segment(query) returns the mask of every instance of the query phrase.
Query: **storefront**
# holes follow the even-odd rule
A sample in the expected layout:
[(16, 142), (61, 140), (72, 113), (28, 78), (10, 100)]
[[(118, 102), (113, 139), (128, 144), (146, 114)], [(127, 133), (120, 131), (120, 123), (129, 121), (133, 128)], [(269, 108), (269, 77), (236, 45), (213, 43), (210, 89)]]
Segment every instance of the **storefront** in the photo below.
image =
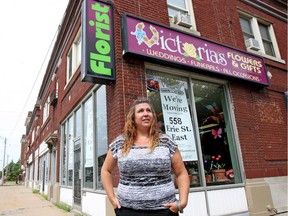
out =
[[(218, 25), (210, 29), (214, 20), (206, 23), (207, 15), (202, 17), (208, 6), (211, 11), (220, 9), (202, 1), (192, 1), (195, 12), (194, 22), (190, 28), (176, 24), (171, 25), (175, 20), (169, 13), (173, 5), (170, 1), (161, 1), (136, 5), (126, 8), (126, 1), (103, 1), (87, 0), (78, 2), (70, 0), (54, 51), (37, 100), (41, 102), (38, 121), (28, 127), (27, 140), (26, 177), (28, 186), (45, 194), (54, 202), (63, 203), (81, 214), (93, 215), (114, 216), (114, 212), (101, 183), (101, 168), (105, 159), (109, 143), (122, 133), (126, 115), (131, 104), (137, 97), (148, 97), (156, 111), (159, 130), (169, 135), (177, 143), (190, 178), (190, 190), (188, 204), (182, 215), (187, 216), (195, 215), (204, 216), (231, 215), (239, 216), (258, 215), (266, 215), (272, 211), (274, 207), (283, 212), (287, 211), (287, 205), (281, 201), (286, 187), (287, 171), (283, 167), (287, 165), (283, 141), (287, 136), (284, 132), (286, 124), (283, 113), (288, 110), (283, 95), (282, 81), (287, 71), (283, 69), (286, 58), (277, 63), (266, 55), (259, 56), (250, 52), (245, 52), (245, 44), (237, 11), (238, 5), (254, 14), (254, 10), (247, 6), (246, 1), (237, 1), (232, 5), (233, 17), (226, 17), (224, 10), (222, 19), (232, 25), (221, 29)], [(224, 30), (234, 33), (225, 42), (226, 33), (213, 38), (212, 32)], [(113, 184), (116, 191), (119, 178), (117, 168), (113, 173)], [(151, 12), (156, 6), (162, 9), (157, 17)], [(203, 36), (195, 36), (195, 32), (215, 39), (220, 42), (208, 40)], [(205, 28), (195, 29), (196, 21)], [(177, 195), (177, 180), (172, 173)], [(36, 142), (33, 138), (35, 130)]]
[[(245, 189), (245, 178), (235, 117), (233, 110), (233, 101), (231, 95), (230, 80), (238, 80), (245, 85), (255, 85), (258, 89), (268, 85), (268, 79), (262, 58), (194, 36), (130, 15), (122, 15), (122, 36), (123, 58), (143, 59), (146, 95), (154, 106), (157, 113), (159, 129), (171, 136), (178, 145), (186, 167), (191, 179), (189, 200), (184, 215), (249, 215)], [(97, 113), (101, 110), (103, 119), (106, 112), (105, 100), (104, 85), (100, 88), (95, 87), (75, 109), (62, 125), (61, 192), (60, 200), (91, 215), (96, 214), (109, 215), (113, 210), (103, 192), (100, 179), (100, 169), (107, 150), (108, 142), (102, 138), (107, 136), (107, 128), (111, 122), (104, 118), (100, 126)], [(89, 22), (90, 26), (84, 27), (83, 34), (85, 51), (82, 68), (82, 80), (97, 83), (111, 83), (115, 77), (113, 42), (113, 33), (112, 22), (108, 21), (102, 25), (101, 34), (95, 34), (94, 24), (98, 22), (97, 17), (89, 16), (89, 12), (85, 11), (88, 18), (84, 21), (83, 26)], [(93, 9), (109, 14), (108, 6), (104, 4), (100, 6), (95, 3)], [(117, 175), (114, 181), (117, 186)], [(139, 90), (144, 87), (138, 86)], [(96, 102), (99, 97), (101, 101)]]

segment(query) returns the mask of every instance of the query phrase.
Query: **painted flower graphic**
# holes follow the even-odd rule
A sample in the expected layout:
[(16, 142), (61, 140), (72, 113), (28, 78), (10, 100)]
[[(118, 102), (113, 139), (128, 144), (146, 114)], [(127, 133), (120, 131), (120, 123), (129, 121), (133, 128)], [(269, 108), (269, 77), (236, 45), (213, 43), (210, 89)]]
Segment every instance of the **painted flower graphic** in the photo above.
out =
[(200, 61), (200, 59), (199, 55), (197, 55), (195, 46), (192, 44), (190, 44), (186, 42), (183, 45), (183, 50), (185, 51), (183, 55), (187, 57), (189, 56), (196, 59), (196, 60)]

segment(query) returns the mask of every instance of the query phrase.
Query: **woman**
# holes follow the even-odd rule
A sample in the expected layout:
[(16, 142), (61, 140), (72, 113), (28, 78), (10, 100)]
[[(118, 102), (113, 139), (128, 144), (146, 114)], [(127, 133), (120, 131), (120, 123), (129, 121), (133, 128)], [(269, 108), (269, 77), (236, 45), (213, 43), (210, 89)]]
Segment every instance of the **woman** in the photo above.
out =
[[(101, 171), (102, 182), (108, 197), (115, 210), (116, 216), (133, 216), (137, 215), (148, 216), (175, 216), (185, 208), (188, 200), (189, 186), (189, 177), (183, 163), (182, 158), (176, 144), (172, 140), (169, 136), (159, 133), (157, 126), (157, 121), (156, 114), (150, 102), (146, 99), (138, 99), (132, 105), (128, 114), (124, 129), (124, 134), (117, 137), (109, 146), (109, 150)], [(116, 198), (113, 188), (111, 173), (117, 164), (120, 173), (120, 177)], [(172, 169), (177, 179), (179, 192), (179, 202), (176, 198), (175, 193), (175, 187), (171, 175)]]

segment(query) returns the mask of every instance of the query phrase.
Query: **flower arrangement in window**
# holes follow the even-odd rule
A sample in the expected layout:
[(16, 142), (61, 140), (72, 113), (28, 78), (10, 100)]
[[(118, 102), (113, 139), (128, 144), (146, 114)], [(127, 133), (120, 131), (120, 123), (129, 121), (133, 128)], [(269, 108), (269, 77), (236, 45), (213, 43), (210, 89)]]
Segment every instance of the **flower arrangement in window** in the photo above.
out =
[(219, 155), (217, 156), (211, 156), (211, 170), (214, 168), (219, 170), (220, 169), (224, 169), (226, 164), (224, 163), (220, 163), (221, 157), (223, 156)]

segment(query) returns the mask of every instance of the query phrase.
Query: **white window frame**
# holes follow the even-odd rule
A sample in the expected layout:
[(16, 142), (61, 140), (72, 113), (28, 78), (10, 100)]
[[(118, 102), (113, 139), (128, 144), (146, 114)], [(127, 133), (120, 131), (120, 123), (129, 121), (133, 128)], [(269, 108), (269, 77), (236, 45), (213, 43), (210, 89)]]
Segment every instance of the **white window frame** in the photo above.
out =
[[(246, 13), (240, 11), (239, 13), (240, 17), (238, 18), (242, 17), (248, 19), (249, 19), (252, 30), (252, 34), (253, 34), (255, 39), (258, 41), (260, 48), (260, 50), (258, 51), (252, 50), (247, 48), (247, 51), (255, 54), (260, 55), (266, 58), (283, 63), (285, 63), (285, 61), (281, 59), (281, 57), (277, 41), (275, 35), (274, 31), (273, 26), (272, 24), (264, 20), (254, 17), (253, 16)], [(268, 27), (268, 31), (273, 47), (275, 55), (276, 56), (272, 56), (265, 53), (265, 49), (263, 43), (260, 31), (259, 24), (257, 23), (260, 23), (265, 25)]]
[[(72, 78), (75, 73), (81, 64), (81, 51), (82, 35), (81, 28), (80, 28), (77, 34), (69, 51), (67, 55), (67, 59), (66, 76), (66, 86)], [(70, 66), (70, 61), (71, 63), (71, 69)]]
[[(188, 15), (190, 15), (192, 27), (191, 26), (190, 30), (198, 35), (200, 35), (200, 34), (197, 30), (196, 24), (195, 17), (194, 13), (192, 0), (184, 0), (185, 2), (186, 8), (180, 8), (172, 4), (169, 4), (167, 0), (167, 5), (168, 9), (170, 7), (176, 10), (180, 10), (179, 11), (188, 13)], [(174, 24), (174, 16), (170, 15), (169, 14), (170, 24), (171, 26), (177, 28), (178, 28), (182, 30), (188, 29), (189, 28), (182, 27), (178, 25)]]

